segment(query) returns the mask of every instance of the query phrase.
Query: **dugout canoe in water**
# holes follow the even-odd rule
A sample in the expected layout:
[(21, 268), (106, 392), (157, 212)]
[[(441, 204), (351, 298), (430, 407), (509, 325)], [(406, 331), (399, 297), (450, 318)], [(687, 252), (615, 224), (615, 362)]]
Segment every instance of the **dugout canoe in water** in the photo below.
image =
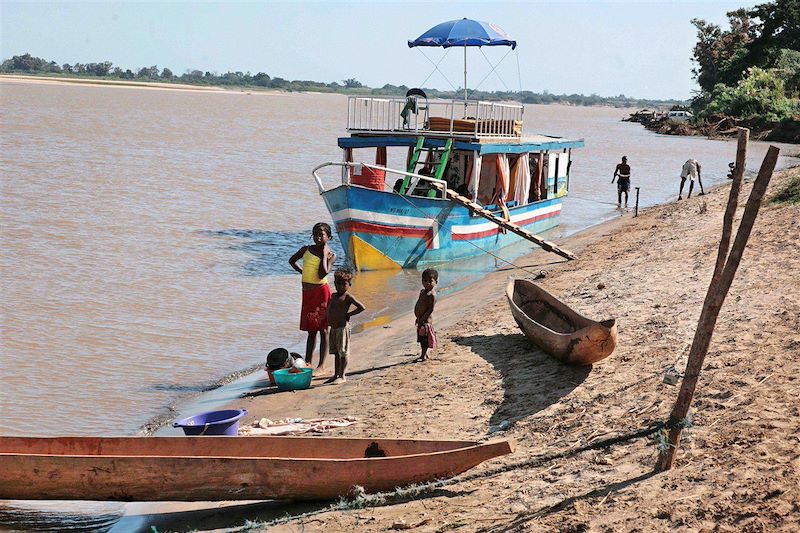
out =
[(508, 440), (483, 443), (463, 441), (281, 437), (268, 436), (238, 437), (197, 436), (189, 437), (0, 437), (0, 500), (13, 499), (99, 500), (116, 501), (205, 501), (283, 499), (300, 500), (325, 500), (347, 495), (357, 484), (369, 492), (389, 491), (404, 485), (427, 482), (457, 475), (489, 459), (511, 453), (514, 445)]
[(615, 319), (598, 322), (584, 317), (531, 281), (520, 279), (511, 279), (508, 284), (506, 292), (512, 314), (524, 335), (545, 352), (564, 362), (579, 365), (588, 365), (604, 359), (615, 350), (617, 338), (617, 328)]

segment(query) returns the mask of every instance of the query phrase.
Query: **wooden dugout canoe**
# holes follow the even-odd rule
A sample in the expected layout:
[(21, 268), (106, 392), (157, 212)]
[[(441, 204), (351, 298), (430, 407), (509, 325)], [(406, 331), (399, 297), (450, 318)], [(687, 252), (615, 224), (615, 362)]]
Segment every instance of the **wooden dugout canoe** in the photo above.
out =
[(534, 283), (527, 280), (513, 279), (508, 283), (506, 292), (512, 314), (523, 333), (540, 348), (557, 359), (570, 364), (588, 365), (604, 359), (615, 350), (617, 339), (617, 328), (615, 319), (598, 322), (581, 315)]
[(322, 500), (347, 495), (356, 484), (371, 492), (392, 490), (400, 486), (450, 477), (466, 471), (486, 460), (513, 452), (513, 444), (506, 440), (484, 443), (461, 441), (320, 438), (256, 436), (251, 437), (0, 437), (0, 499), (104, 500), (113, 501), (199, 501), (275, 499)]

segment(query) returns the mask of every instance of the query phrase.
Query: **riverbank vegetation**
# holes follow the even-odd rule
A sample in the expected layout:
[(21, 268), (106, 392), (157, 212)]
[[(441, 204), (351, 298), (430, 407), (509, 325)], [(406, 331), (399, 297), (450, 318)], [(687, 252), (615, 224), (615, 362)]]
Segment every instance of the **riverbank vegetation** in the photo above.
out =
[(699, 128), (731, 118), (735, 123), (766, 134), (767, 138), (800, 143), (800, 0), (777, 0), (748, 9), (741, 8), (727, 13), (729, 30), (697, 18), (691, 22), (696, 27), (698, 40), (693, 50), (694, 76), (701, 89), (690, 104), (695, 115), (694, 126)]
[[(251, 90), (277, 90), (297, 92), (321, 92), (405, 97), (409, 86), (386, 84), (378, 88), (367, 87), (354, 78), (327, 83), (308, 80), (289, 80), (259, 72), (255, 74), (237, 71), (220, 74), (197, 70), (189, 70), (178, 76), (169, 68), (160, 68), (156, 65), (134, 69), (123, 69), (108, 61), (93, 63), (59, 64), (55, 61), (24, 54), (4, 60), (0, 66), (0, 74), (18, 74), (49, 77), (145, 82), (170, 83), (208, 87), (213, 86)], [(528, 104), (561, 104), (587, 106), (598, 105), (620, 107), (649, 107), (668, 106), (684, 102), (676, 100), (649, 100), (621, 95), (609, 97), (596, 95), (568, 94), (535, 93), (530, 91), (471, 91), (470, 98), (491, 101), (516, 101)], [(430, 98), (459, 99), (464, 94), (459, 91), (442, 91), (431, 88), (423, 88)]]

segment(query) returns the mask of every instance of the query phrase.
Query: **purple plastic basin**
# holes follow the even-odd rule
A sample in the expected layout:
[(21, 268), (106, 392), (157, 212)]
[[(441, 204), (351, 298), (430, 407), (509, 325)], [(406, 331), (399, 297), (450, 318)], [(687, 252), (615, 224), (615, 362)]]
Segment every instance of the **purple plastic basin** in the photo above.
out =
[(195, 415), (173, 422), (173, 427), (179, 427), (183, 429), (185, 435), (189, 436), (208, 435), (218, 435), (237, 436), (239, 425), (239, 420), (247, 414), (247, 410), (243, 409), (237, 410), (225, 410), (206, 412)]

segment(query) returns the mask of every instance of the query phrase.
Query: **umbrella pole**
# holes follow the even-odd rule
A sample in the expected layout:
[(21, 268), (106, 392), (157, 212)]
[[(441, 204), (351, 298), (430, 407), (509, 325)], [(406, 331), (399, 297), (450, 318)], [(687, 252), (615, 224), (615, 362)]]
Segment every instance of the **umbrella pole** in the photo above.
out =
[(465, 44), (464, 49), (464, 95), (465, 115), (468, 105), (467, 98), (467, 48)]

